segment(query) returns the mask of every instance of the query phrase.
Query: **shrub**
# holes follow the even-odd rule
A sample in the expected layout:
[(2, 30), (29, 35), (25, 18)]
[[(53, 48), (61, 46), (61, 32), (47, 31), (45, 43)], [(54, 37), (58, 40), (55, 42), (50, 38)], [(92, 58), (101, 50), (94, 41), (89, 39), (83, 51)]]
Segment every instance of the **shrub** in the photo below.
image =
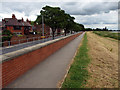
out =
[(11, 37), (12, 36), (3, 36), (2, 38), (2, 42), (6, 41), (10, 41)]
[(22, 37), (24, 35), (17, 35), (18, 37)]
[(6, 35), (11, 36), (13, 34), (8, 30), (3, 30), (2, 35)]

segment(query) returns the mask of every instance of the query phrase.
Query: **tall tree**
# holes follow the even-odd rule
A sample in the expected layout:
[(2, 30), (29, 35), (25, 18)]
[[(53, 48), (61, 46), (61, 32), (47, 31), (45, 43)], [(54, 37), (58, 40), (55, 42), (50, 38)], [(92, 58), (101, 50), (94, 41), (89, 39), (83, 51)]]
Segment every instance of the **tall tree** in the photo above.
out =
[(73, 29), (74, 21), (75, 18), (70, 16), (69, 14), (64, 14), (64, 20), (63, 25), (62, 25), (65, 31), (65, 35), (66, 37), (66, 33), (72, 30)]
[(78, 32), (79, 31), (84, 31), (84, 25), (80, 24), (75, 22), (74, 27), (74, 31)]
[(59, 7), (55, 7), (45, 6), (45, 8), (44, 6), (40, 12), (40, 14), (37, 18), (35, 22), (39, 24), (43, 23), (41, 22), (42, 20), (42, 16), (44, 16), (44, 23), (52, 28), (52, 32), (53, 38), (54, 40), (54, 35), (57, 28), (62, 28), (62, 24), (64, 20), (63, 16), (64, 18), (64, 13), (65, 13), (63, 9), (62, 11)]

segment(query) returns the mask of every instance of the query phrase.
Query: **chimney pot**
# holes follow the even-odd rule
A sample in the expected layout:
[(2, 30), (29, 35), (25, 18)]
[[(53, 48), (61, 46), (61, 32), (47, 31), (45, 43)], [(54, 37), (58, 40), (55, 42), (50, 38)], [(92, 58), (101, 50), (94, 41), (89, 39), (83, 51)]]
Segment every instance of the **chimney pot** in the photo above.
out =
[(12, 13), (12, 18), (16, 18), (14, 13), (13, 15)]
[(24, 20), (22, 16), (22, 18), (22, 23)]

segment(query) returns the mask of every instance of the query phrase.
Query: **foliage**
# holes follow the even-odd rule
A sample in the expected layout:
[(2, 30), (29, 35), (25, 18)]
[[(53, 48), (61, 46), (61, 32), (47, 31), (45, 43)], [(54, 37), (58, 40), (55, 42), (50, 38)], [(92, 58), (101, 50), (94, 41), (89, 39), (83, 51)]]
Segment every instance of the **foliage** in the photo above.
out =
[(64, 13), (65, 13), (63, 9), (62, 11), (59, 7), (55, 7), (45, 6), (45, 8), (44, 6), (40, 12), (41, 13), (37, 18), (35, 22), (39, 24), (43, 23), (42, 22), (42, 16), (44, 16), (44, 23), (52, 28), (53, 36), (53, 40), (54, 38), (54, 34), (57, 28), (61, 28), (62, 26), (63, 20), (64, 22), (63, 16), (64, 18)]
[(31, 25), (34, 25), (34, 21), (31, 21)]
[(92, 28), (85, 28), (85, 31), (92, 31)]
[(79, 32), (80, 31), (84, 31), (84, 25), (77, 23), (75, 23), (73, 27), (74, 29), (74, 31)]
[(6, 41), (10, 41), (11, 37), (12, 37), (12, 33), (8, 30), (3, 30), (2, 35), (3, 35), (2, 38), (2, 42)]
[(18, 37), (22, 37), (24, 35), (17, 35)]
[(38, 16), (35, 22), (39, 23), (37, 24), (42, 24), (42, 16), (44, 16), (44, 23), (52, 28), (57, 28), (61, 27), (62, 17), (62, 16), (64, 12), (64, 11), (59, 8), (60, 7), (55, 7), (45, 6), (45, 8), (44, 6), (40, 12), (42, 14)]
[(8, 30), (3, 30), (2, 35), (6, 35), (11, 36), (13, 34)]
[[(74, 25), (76, 25), (74, 21), (75, 18), (70, 16), (69, 14), (65, 13), (65, 11), (60, 9), (59, 7), (55, 7), (45, 6), (45, 8), (44, 6), (40, 12), (40, 16), (39, 14), (37, 18), (35, 21), (35, 23), (40, 24), (42, 24), (42, 15), (44, 18), (44, 23), (52, 28), (53, 38), (54, 40), (54, 34), (57, 28), (60, 28), (65, 30), (65, 36), (67, 31), (68, 32), (74, 30)], [(80, 24), (81, 25), (77, 25), (82, 28), (83, 26), (84, 28), (84, 26)], [(77, 31), (81, 30), (83, 30), (79, 28)]]
[(120, 33), (113, 33), (110, 31), (93, 31), (93, 33), (94, 33), (101, 36), (108, 37), (120, 40)]
[(90, 61), (90, 60), (87, 53), (88, 52), (87, 43), (87, 36), (85, 33), (84, 39), (82, 43), (82, 45), (79, 49), (76, 56), (75, 56), (73, 64), (71, 66), (67, 76), (64, 82), (63, 83), (62, 88), (83, 88), (84, 86), (85, 83), (86, 85), (86, 82), (89, 76), (89, 74), (87, 70), (87, 67)]
[(90, 28), (85, 28), (85, 31), (109, 31), (106, 27), (102, 29), (98, 28), (94, 29)]
[(64, 14), (64, 21), (62, 23), (62, 27), (65, 31), (65, 35), (66, 37), (66, 33), (73, 30), (74, 22), (75, 24), (74, 20), (75, 18), (70, 16), (69, 14)]
[(11, 37), (12, 36), (3, 36), (2, 38), (2, 42), (6, 41), (10, 41)]

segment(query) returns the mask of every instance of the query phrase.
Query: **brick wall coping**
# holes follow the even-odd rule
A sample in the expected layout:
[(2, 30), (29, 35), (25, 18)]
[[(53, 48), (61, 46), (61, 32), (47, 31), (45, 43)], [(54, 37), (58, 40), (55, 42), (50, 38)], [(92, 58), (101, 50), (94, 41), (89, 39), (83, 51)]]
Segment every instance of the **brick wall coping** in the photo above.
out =
[(25, 54), (33, 51), (39, 49), (48, 45), (54, 43), (58, 41), (69, 37), (73, 35), (75, 35), (76, 34), (72, 34), (72, 35), (70, 35), (63, 37), (53, 40), (48, 41), (43, 43), (37, 44), (33, 46), (28, 47), (15, 51), (1, 55), (0, 54), (0, 59), (2, 57), (1, 61), (2, 60), (1, 62), (0, 60), (0, 63), (2, 63), (9, 60), (13, 60), (12, 59)]

